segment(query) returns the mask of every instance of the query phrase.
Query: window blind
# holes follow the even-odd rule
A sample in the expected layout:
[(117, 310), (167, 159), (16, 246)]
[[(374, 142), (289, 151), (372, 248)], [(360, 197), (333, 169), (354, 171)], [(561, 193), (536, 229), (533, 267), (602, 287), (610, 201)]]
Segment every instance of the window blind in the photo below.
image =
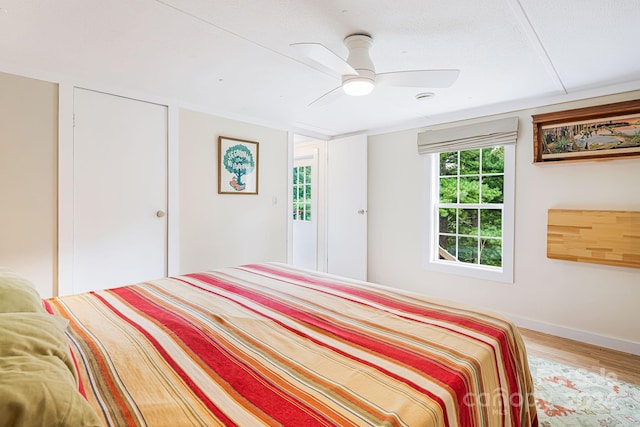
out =
[(518, 123), (518, 117), (510, 117), (480, 123), (435, 130), (429, 130), (418, 133), (417, 143), (419, 154), (424, 154), (475, 149), (499, 145), (515, 144), (517, 139)]

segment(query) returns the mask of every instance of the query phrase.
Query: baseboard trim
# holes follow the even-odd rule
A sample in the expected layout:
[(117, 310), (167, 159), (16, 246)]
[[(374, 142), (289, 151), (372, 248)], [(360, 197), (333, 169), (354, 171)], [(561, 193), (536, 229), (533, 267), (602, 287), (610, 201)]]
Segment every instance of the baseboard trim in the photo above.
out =
[(636, 355), (640, 355), (640, 343), (598, 334), (586, 331), (553, 324), (511, 314), (505, 314), (505, 316), (513, 321), (517, 326), (536, 331), (578, 341)]

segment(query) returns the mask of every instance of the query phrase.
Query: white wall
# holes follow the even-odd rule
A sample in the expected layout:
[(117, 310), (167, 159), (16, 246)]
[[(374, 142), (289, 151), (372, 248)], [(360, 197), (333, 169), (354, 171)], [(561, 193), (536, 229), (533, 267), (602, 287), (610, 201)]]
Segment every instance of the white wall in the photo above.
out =
[(8, 74), (0, 73), (0, 264), (21, 274), (34, 283), (42, 297), (53, 296), (57, 284), (57, 182), (58, 84)]
[[(286, 132), (183, 109), (179, 114), (179, 207), (180, 273), (187, 273), (227, 266), (266, 261), (286, 262), (287, 252), (288, 136)], [(259, 195), (229, 195), (217, 193), (217, 145), (219, 135), (259, 142)]]
[[(484, 307), (510, 315), (519, 325), (636, 353), (640, 352), (640, 270), (546, 259), (546, 230), (547, 210), (551, 208), (627, 210), (640, 210), (640, 159), (634, 159), (534, 165), (531, 115), (548, 112), (640, 98), (640, 92), (629, 93), (517, 112), (496, 117), (518, 115), (520, 119), (516, 158), (515, 284), (505, 284), (425, 271), (421, 267), (423, 221), (424, 161), (417, 153), (416, 142), (417, 134), (422, 128), (369, 137), (369, 173), (368, 274), (371, 281)], [(483, 118), (460, 122), (464, 124), (488, 119)]]

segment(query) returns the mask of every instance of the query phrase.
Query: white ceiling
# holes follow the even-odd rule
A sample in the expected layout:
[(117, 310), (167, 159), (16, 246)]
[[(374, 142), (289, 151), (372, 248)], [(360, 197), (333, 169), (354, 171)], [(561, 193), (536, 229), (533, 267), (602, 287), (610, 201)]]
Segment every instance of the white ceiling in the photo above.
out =
[[(50, 78), (163, 101), (234, 118), (296, 131), (311, 136), (331, 137), (362, 131), (374, 132), (412, 127), (574, 99), (640, 89), (640, 0), (320, 0), (0, 0), (0, 72), (27, 71), (30, 75)], [(378, 87), (368, 97), (343, 97), (328, 105), (308, 106), (313, 100), (340, 85), (340, 78), (308, 66), (289, 45), (298, 42), (318, 42), (346, 58), (343, 39), (352, 33), (369, 33), (375, 41), (370, 53), (378, 72), (418, 69), (460, 68), (460, 77), (452, 87), (444, 89), (422, 89)], [(415, 94), (426, 91), (435, 92), (435, 97), (417, 102)]]

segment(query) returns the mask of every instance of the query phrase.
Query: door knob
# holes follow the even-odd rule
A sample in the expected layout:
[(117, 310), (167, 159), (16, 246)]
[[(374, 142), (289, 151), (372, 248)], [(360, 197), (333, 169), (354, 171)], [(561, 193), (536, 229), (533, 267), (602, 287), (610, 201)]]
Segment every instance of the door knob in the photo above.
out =
[(163, 210), (159, 210), (156, 212), (156, 216), (159, 218), (161, 218), (165, 216), (165, 212)]
[(357, 211), (358, 214), (363, 215), (367, 212), (365, 211), (367, 210), (361, 209)]

